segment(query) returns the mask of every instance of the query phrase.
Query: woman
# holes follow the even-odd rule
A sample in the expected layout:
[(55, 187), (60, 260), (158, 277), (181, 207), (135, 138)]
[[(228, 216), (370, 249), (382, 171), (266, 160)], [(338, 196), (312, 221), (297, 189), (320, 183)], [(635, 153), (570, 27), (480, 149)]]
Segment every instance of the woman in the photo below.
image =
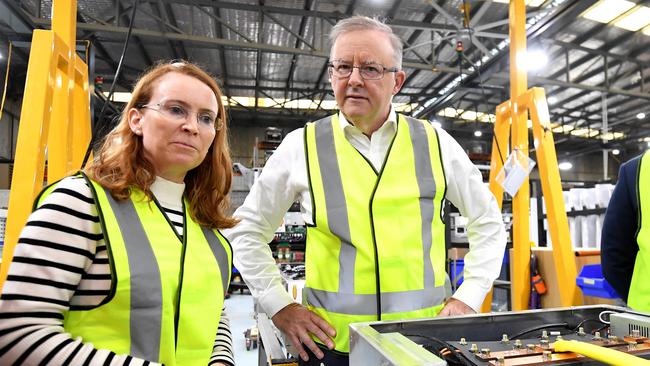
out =
[(156, 65), (140, 78), (117, 126), (106, 138), (94, 162), (83, 172), (52, 185), (42, 193), (20, 237), (0, 301), (0, 364), (5, 365), (145, 365), (149, 364), (182, 365), (232, 364), (231, 343), (226, 320), (220, 314), (229, 280), (232, 254), (230, 246), (217, 229), (232, 227), (237, 222), (225, 214), (231, 179), (231, 164), (227, 141), (227, 129), (220, 91), (213, 78), (193, 64), (181, 62)]

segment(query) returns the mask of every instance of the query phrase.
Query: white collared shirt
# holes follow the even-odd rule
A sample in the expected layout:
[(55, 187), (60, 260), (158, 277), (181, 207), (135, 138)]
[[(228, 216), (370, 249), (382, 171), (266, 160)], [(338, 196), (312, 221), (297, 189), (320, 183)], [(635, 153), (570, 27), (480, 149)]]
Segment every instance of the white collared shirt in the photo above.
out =
[[(304, 129), (300, 128), (289, 133), (268, 161), (243, 204), (234, 214), (242, 220), (236, 227), (223, 231), (233, 246), (235, 267), (241, 272), (252, 293), (270, 317), (290, 303), (292, 299), (282, 285), (280, 274), (267, 244), (271, 241), (286, 212), (295, 200), (300, 202), (302, 215), (306, 223), (312, 224), (312, 211), (304, 148)], [(448, 133), (438, 127), (439, 141), (447, 185), (446, 198), (457, 207), (462, 215), (468, 219), (467, 227), (470, 251), (465, 257), (464, 280), (453, 296), (478, 311), (486, 294), (499, 274), (506, 241), (506, 235), (501, 215), (494, 197), (483, 182), (481, 174), (471, 162), (462, 148)], [(387, 121), (369, 137), (347, 121), (339, 112), (339, 122), (346, 138), (378, 171), (382, 166), (392, 139), (396, 132), (396, 114), (392, 107)]]

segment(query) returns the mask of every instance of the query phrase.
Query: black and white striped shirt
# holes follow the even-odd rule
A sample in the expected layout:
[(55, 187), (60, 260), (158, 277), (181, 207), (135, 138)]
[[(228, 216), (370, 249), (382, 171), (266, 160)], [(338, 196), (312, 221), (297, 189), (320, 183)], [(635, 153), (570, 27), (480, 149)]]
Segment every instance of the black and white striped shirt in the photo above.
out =
[[(111, 276), (107, 253), (95, 204), (90, 189), (81, 177), (69, 177), (62, 180), (39, 208), (31, 214), (25, 227), (21, 233), (0, 299), (0, 365), (157, 365), (151, 361), (133, 358), (129, 355), (118, 355), (106, 349), (95, 349), (91, 343), (84, 343), (80, 337), (73, 339), (63, 328), (63, 315), (66, 311), (100, 304), (107, 296), (111, 287)], [(184, 185), (157, 178), (151, 189), (178, 233), (182, 236), (183, 228), (182, 196)], [(209, 365), (219, 362), (234, 365), (231, 336), (228, 318), (223, 312)]]

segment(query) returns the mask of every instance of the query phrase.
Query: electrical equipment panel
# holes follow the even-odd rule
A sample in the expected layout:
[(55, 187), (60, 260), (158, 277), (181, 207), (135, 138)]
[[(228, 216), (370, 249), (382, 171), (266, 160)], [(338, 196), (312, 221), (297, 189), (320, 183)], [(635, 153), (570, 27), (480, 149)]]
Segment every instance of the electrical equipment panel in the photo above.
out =
[[(497, 313), (401, 321), (385, 321), (351, 324), (350, 365), (429, 365), (433, 366), (452, 365), (478, 366), (563, 365), (601, 365), (610, 364), (608, 357), (615, 357), (618, 364), (622, 362), (621, 357), (636, 356), (625, 364), (634, 365), (650, 358), (650, 314), (641, 314), (622, 307), (599, 305), (566, 308)], [(568, 351), (558, 346), (567, 344), (571, 347), (578, 345), (589, 347), (589, 351)], [(610, 350), (623, 352), (602, 355)]]

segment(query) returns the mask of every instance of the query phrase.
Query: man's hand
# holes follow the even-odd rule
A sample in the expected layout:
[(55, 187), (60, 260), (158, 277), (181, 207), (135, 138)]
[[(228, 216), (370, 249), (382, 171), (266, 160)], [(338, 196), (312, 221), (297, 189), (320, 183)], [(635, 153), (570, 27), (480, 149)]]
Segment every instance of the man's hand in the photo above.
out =
[(438, 315), (439, 316), (450, 316), (457, 315), (472, 314), (477, 313), (473, 309), (463, 302), (452, 297), (450, 297), (447, 301), (444, 307)]
[(335, 345), (332, 339), (337, 334), (333, 327), (320, 317), (300, 304), (292, 303), (282, 309), (273, 316), (272, 320), (277, 327), (289, 337), (292, 343), (298, 351), (301, 358), (305, 361), (309, 360), (308, 354), (303, 347), (303, 344), (311, 350), (317, 358), (321, 359), (324, 355), (320, 349), (311, 338), (310, 334), (314, 335), (331, 350)]

